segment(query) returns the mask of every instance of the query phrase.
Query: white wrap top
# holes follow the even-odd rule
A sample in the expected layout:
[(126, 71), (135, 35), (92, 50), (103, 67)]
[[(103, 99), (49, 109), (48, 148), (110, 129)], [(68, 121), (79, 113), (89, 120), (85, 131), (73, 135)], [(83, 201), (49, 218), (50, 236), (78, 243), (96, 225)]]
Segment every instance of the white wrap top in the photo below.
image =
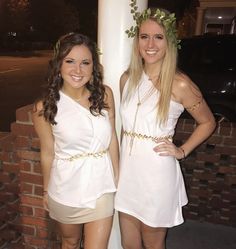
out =
[(60, 203), (68, 206), (84, 208), (86, 207), (95, 208), (96, 203), (96, 199), (105, 193), (115, 192), (116, 188), (114, 182), (113, 169), (108, 150), (111, 138), (111, 127), (107, 110), (103, 110), (103, 115), (93, 116), (90, 111), (71, 98), (60, 91), (60, 99), (57, 104), (58, 110), (55, 119), (57, 124), (52, 126), (55, 148), (55, 158), (51, 170), (48, 192), (51, 198)]

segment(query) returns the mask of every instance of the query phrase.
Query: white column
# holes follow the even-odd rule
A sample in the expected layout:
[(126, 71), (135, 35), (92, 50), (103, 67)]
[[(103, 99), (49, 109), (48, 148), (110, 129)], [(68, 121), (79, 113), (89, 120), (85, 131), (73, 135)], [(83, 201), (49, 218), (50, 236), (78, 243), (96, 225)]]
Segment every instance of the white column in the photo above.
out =
[[(128, 38), (125, 31), (135, 24), (133, 18), (130, 12), (131, 8), (129, 5), (131, 0), (99, 0), (98, 7), (98, 46), (102, 53), (101, 57), (100, 57), (102, 65), (104, 66), (104, 83), (108, 85), (112, 88), (114, 94), (116, 109), (116, 123), (118, 136), (119, 138), (121, 123), (120, 125), (119, 108), (120, 99), (119, 88), (119, 80), (121, 75), (127, 68), (129, 63), (132, 43), (132, 38)], [(109, 249), (122, 249), (120, 242), (120, 236), (118, 220), (117, 213), (114, 218), (114, 221), (109, 244)], [(138, 11), (142, 11), (143, 9), (147, 8), (148, 0), (137, 0)]]
[[(101, 57), (100, 57), (102, 65), (104, 66), (104, 83), (110, 86), (113, 90), (116, 105), (117, 129), (119, 135), (120, 126), (119, 115), (118, 109), (120, 100), (119, 95), (119, 79), (121, 75), (128, 66), (130, 58), (130, 54), (132, 42), (132, 38), (128, 38), (125, 30), (129, 29), (134, 23), (132, 15), (130, 12), (131, 8), (129, 5), (131, 0), (99, 0), (98, 9), (98, 46), (102, 53)], [(148, 0), (137, 0), (138, 11), (141, 11), (147, 7)]]

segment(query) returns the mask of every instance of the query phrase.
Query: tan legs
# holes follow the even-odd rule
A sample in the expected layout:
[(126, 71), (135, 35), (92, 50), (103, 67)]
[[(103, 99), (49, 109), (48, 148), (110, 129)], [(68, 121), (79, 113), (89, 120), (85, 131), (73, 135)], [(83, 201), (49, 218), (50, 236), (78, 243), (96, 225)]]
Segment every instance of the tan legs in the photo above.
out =
[(167, 230), (167, 228), (156, 228), (150, 227), (144, 224), (142, 224), (142, 233), (144, 248), (147, 249), (165, 249), (165, 242)]
[(142, 249), (141, 227), (141, 222), (132, 216), (120, 212), (119, 214), (119, 218), (121, 234), (121, 243), (123, 248), (126, 249)]
[(134, 217), (120, 212), (119, 215), (120, 224), (122, 241), (122, 245), (124, 249), (143, 249), (141, 248), (150, 249), (165, 249), (165, 241), (167, 229), (165, 228), (156, 228), (150, 227), (144, 224), (140, 221)]
[(84, 224), (84, 249), (107, 249), (109, 239), (112, 226), (113, 216), (102, 219)]
[(79, 243), (81, 239), (82, 235), (82, 225), (74, 224), (66, 224), (58, 223), (59, 229), (61, 233), (62, 239), (62, 249), (79, 249)]
[[(84, 244), (84, 249), (107, 249), (107, 247), (111, 230), (112, 224), (113, 216), (110, 217), (95, 221), (84, 224)], [(83, 225), (71, 224), (66, 224), (58, 223), (59, 229), (61, 233), (62, 239), (62, 248), (60, 249), (79, 249), (80, 239), (81, 241), (82, 235), (82, 227)]]

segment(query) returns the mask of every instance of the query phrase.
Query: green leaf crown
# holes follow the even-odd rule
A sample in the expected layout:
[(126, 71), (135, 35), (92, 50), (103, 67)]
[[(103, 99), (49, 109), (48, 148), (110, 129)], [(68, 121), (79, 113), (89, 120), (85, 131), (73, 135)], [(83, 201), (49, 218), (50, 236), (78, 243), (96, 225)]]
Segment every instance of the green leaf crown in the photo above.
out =
[(138, 8), (136, 4), (136, 0), (131, 0), (131, 5), (130, 3), (131, 9), (131, 14), (133, 14), (133, 18), (136, 23), (136, 26), (133, 26), (129, 29), (125, 31), (127, 33), (128, 37), (134, 37), (138, 32), (141, 23), (148, 19), (156, 19), (156, 20), (159, 24), (163, 25), (166, 33), (166, 35), (173, 44), (179, 49), (181, 48), (180, 44), (180, 40), (177, 39), (176, 20), (175, 14), (171, 13), (169, 14), (158, 8), (154, 10), (150, 9), (151, 8), (146, 9), (141, 13), (137, 11)]

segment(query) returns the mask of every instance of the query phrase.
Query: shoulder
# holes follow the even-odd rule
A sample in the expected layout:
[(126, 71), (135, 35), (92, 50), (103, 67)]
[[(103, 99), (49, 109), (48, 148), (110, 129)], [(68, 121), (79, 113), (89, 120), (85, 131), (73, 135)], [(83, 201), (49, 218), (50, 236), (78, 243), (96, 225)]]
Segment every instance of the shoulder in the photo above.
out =
[(115, 110), (115, 106), (113, 92), (111, 88), (112, 87), (110, 87), (106, 85), (104, 85), (105, 87), (105, 101), (107, 105), (107, 107), (105, 108), (108, 112), (109, 118), (113, 117), (114, 115)]
[(182, 103), (185, 98), (191, 98), (192, 94), (197, 95), (198, 95), (199, 98), (201, 95), (201, 93), (198, 87), (186, 74), (178, 72), (179, 73), (176, 73), (173, 84), (172, 93), (176, 101)]
[(33, 106), (32, 113), (32, 117), (33, 123), (37, 123), (46, 122), (43, 114), (44, 107), (43, 106), (43, 101), (40, 100), (40, 101), (35, 102)]
[(46, 138), (48, 134), (51, 134), (51, 124), (47, 121), (46, 120), (43, 114), (43, 110), (44, 110), (43, 106), (43, 102), (41, 101), (39, 101), (34, 104), (32, 112), (32, 119), (36, 132), (41, 139), (42, 137), (47, 140), (47, 138)]
[(120, 82), (124, 83), (124, 85), (127, 80), (129, 76), (128, 72), (126, 71), (121, 75), (120, 80)]
[(192, 81), (186, 74), (182, 73), (178, 73), (180, 72), (176, 73), (174, 80), (173, 88), (174, 88), (181, 90), (185, 90), (192, 84), (194, 83)]
[(129, 75), (127, 71), (126, 71), (121, 75), (120, 80), (120, 91), (122, 94), (125, 84), (127, 81), (129, 77)]
[(37, 115), (43, 111), (43, 101), (41, 100), (38, 101), (33, 104), (32, 116), (33, 115)]
[(104, 85), (105, 89), (105, 101), (107, 102), (110, 107), (111, 103), (113, 103), (114, 99), (113, 91), (112, 90), (110, 86), (106, 85)]
[(108, 97), (109, 97), (113, 96), (113, 92), (110, 86), (106, 85), (104, 85), (105, 89), (105, 92)]

